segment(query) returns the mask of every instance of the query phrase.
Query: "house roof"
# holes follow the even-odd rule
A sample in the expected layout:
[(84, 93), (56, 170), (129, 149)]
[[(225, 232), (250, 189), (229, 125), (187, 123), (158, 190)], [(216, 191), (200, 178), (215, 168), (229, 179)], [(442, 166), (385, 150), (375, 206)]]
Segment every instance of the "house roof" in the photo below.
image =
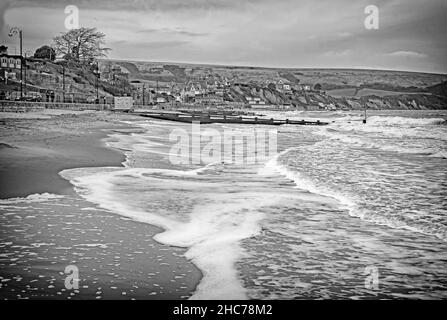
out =
[(0, 53), (0, 57), (4, 57), (11, 58), (19, 59), (24, 60), (22, 59), (24, 58), (19, 55), (11, 55), (3, 53)]

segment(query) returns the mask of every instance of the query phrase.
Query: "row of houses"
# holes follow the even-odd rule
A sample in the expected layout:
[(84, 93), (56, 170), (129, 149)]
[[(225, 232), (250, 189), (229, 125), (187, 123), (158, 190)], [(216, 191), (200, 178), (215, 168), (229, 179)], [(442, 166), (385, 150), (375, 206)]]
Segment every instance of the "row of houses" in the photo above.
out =
[(12, 55), (8, 54), (8, 47), (1, 45), (0, 48), (0, 76), (1, 80), (7, 82), (8, 79), (13, 80), (20, 79), (20, 74), (22, 67), (23, 62), (23, 58), (19, 55)]
[(308, 84), (292, 84), (288, 82), (282, 81), (284, 80), (278, 80), (274, 85), (276, 90), (283, 93), (289, 93), (293, 91), (310, 91), (312, 90), (312, 86)]
[(223, 97), (226, 88), (225, 84), (215, 81), (209, 81), (204, 83), (189, 81), (181, 90), (179, 95), (183, 98), (193, 98), (198, 96), (209, 95), (215, 95)]
[[(225, 103), (225, 92), (230, 88), (214, 87), (205, 86), (198, 82), (189, 82), (183, 87), (177, 85), (167, 86), (157, 86), (156, 88), (152, 88), (146, 83), (140, 81), (131, 83), (134, 89), (134, 96), (137, 104), (150, 104), (171, 102), (186, 103), (191, 103), (201, 105), (219, 105)], [(256, 108), (268, 107), (266, 101), (259, 97), (253, 96), (246, 96), (244, 102), (247, 107)], [(278, 83), (279, 88), (275, 88), (280, 92), (287, 94), (292, 92), (290, 84), (284, 83)], [(306, 91), (310, 91), (311, 90), (310, 86), (303, 86), (301, 90)]]
[[(175, 83), (167, 84), (164, 82), (161, 84), (155, 80), (142, 79), (130, 81), (133, 96), (136, 104), (181, 103), (203, 105), (221, 105), (228, 100), (234, 100), (231, 96), (232, 89), (238, 86), (252, 88), (255, 84), (247, 83), (233, 83), (222, 75), (210, 73), (204, 76), (197, 77), (184, 84)], [(286, 80), (281, 79), (274, 82), (270, 81), (259, 87), (268, 87), (286, 95), (291, 94), (296, 91), (311, 91), (311, 85), (293, 84)], [(128, 73), (118, 65), (111, 65), (109, 68), (102, 71), (102, 78), (107, 81), (113, 81), (114, 78), (123, 76), (128, 78)], [(243, 102), (245, 106), (261, 108), (268, 105), (261, 97), (247, 96)], [(158, 73), (162, 71), (162, 67), (153, 67), (149, 73)], [(241, 101), (239, 98), (234, 101)]]

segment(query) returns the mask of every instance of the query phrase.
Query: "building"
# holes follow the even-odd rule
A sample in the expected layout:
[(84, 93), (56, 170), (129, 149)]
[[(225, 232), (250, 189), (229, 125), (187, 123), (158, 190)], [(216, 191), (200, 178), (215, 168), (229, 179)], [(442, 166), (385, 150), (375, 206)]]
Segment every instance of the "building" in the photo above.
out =
[(0, 57), (1, 64), (1, 68), (8, 69), (15, 69), (19, 70), (21, 69), (22, 61), (21, 57), (19, 56), (5, 54), (1, 54)]
[(129, 80), (129, 73), (122, 70), (122, 69), (119, 65), (115, 64), (111, 65), (107, 64), (104, 68), (101, 73), (101, 78), (108, 82), (115, 84), (121, 82), (119, 81), (124, 81), (128, 82)]
[(156, 95), (155, 101), (157, 104), (164, 103), (168, 102), (167, 98), (165, 96), (159, 95), (157, 97)]
[(247, 102), (247, 103), (250, 107), (254, 107), (261, 106), (265, 105), (265, 103), (261, 98), (257, 97), (247, 97), (245, 98)]
[(203, 89), (201, 84), (199, 83), (188, 82), (185, 87), (181, 90), (180, 95), (181, 99), (185, 102), (193, 100), (196, 96), (203, 95), (207, 92)]
[(195, 102), (196, 104), (207, 105), (211, 105), (222, 104), (223, 102), (223, 97), (215, 94), (205, 94), (207, 95), (196, 96), (195, 98)]
[(160, 95), (164, 94), (169, 95), (171, 95), (171, 91), (172, 91), (170, 87), (165, 85), (166, 86), (158, 86), (156, 89), (156, 93), (160, 94)]
[(0, 47), (0, 77), (6, 81), (9, 79), (13, 80), (20, 79), (20, 73), (22, 66), (23, 58), (19, 55), (8, 55), (8, 48), (2, 44)]
[(279, 80), (276, 84), (276, 90), (280, 92), (289, 92), (291, 91), (291, 87), (290, 83), (287, 83), (282, 80)]
[(311, 86), (309, 85), (301, 85), (301, 90), (304, 91), (311, 91)]
[(164, 69), (163, 66), (155, 66), (157, 67), (152, 67), (147, 71), (150, 73), (155, 74), (159, 74), (163, 73)]
[(132, 90), (132, 96), (134, 100), (134, 103), (138, 105), (145, 105), (150, 104), (153, 102), (151, 89), (148, 84), (139, 80), (134, 80), (130, 82), (130, 83)]

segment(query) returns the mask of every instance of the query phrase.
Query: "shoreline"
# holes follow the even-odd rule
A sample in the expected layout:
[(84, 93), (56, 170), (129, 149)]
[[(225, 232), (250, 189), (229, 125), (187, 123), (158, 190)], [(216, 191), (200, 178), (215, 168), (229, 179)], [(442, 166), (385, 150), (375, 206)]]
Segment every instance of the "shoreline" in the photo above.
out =
[[(125, 218), (116, 213), (101, 209), (77, 195), (73, 185), (58, 174), (63, 170), (86, 167), (122, 167), (126, 157), (123, 151), (113, 148), (105, 142), (114, 130), (134, 132), (136, 128), (119, 122), (139, 117), (101, 112), (78, 114), (74, 113), (52, 116), (48, 119), (3, 119), (2, 136), (0, 147), (0, 178), (10, 183), (2, 183), (0, 189), (1, 212), (8, 208), (7, 202), (17, 200), (10, 209), (18, 212), (16, 216), (0, 215), (2, 221), (0, 244), (2, 255), (11, 259), (0, 259), (1, 280), (10, 279), (19, 273), (21, 278), (36, 281), (36, 276), (55, 279), (69, 262), (62, 258), (58, 261), (46, 256), (54, 256), (59, 247), (70, 247), (72, 251), (87, 245), (78, 255), (91, 255), (91, 260), (99, 255), (107, 259), (113, 257), (129, 256), (131, 260), (108, 265), (89, 263), (82, 269), (90, 269), (85, 280), (104, 284), (97, 288), (98, 295), (86, 288), (72, 296), (66, 294), (63, 281), (51, 285), (50, 289), (42, 287), (30, 298), (47, 299), (61, 298), (74, 299), (181, 299), (189, 297), (194, 293), (203, 275), (199, 269), (184, 256), (186, 249), (167, 246), (156, 241), (152, 238), (164, 230), (159, 227)], [(40, 230), (26, 238), (34, 239), (9, 244), (11, 239), (24, 239), (15, 232), (6, 228), (15, 218), (29, 210), (27, 196), (39, 194), (43, 198), (46, 193), (63, 195), (64, 199), (38, 202), (39, 208), (43, 205), (56, 209), (62, 219), (53, 216), (41, 212), (36, 208), (31, 216), (40, 220), (30, 227)], [(18, 245), (27, 249), (37, 244), (48, 244), (48, 248), (38, 245), (36, 260), (20, 258), (15, 260), (13, 250)], [(14, 292), (24, 288), (19, 285), (9, 292), (7, 283), (0, 287), (0, 298), (16, 299)], [(120, 274), (125, 280), (121, 285), (128, 288), (121, 292), (119, 285), (112, 285), (106, 290), (106, 283), (120, 281)], [(124, 249), (120, 247), (109, 249), (116, 243), (132, 243)], [(104, 268), (120, 268), (121, 272), (99, 272)], [(81, 224), (89, 227), (67, 228), (65, 224)], [(77, 235), (69, 238), (60, 230), (68, 230)], [(46, 271), (40, 267), (42, 259), (48, 259)], [(98, 233), (93, 236), (83, 236), (93, 229)], [(30, 275), (24, 272), (35, 267), (39, 269)], [(23, 270), (17, 267), (21, 262), (27, 265)], [(53, 264), (61, 266), (55, 274)], [(17, 251), (24, 256), (26, 249)], [(57, 242), (46, 238), (59, 238)], [(113, 273), (114, 280), (108, 280)], [(141, 282), (146, 282), (146, 286), (141, 286)], [(135, 258), (139, 264), (132, 263)], [(83, 286), (93, 287), (91, 283)], [(135, 269), (141, 269), (136, 275)], [(104, 256), (103, 251), (110, 251)], [(51, 250), (49, 244), (55, 245)], [(111, 222), (104, 224), (105, 219)]]
[[(79, 124), (69, 117), (60, 118), (47, 119), (10, 119), (2, 120), (13, 130), (6, 135), (3, 127), (1, 139), (3, 144), (0, 148), (0, 179), (9, 183), (0, 185), (0, 199), (23, 197), (31, 194), (48, 192), (49, 193), (74, 193), (72, 186), (69, 182), (58, 175), (61, 170), (84, 167), (121, 166), (126, 156), (119, 151), (108, 147), (103, 141), (108, 135), (107, 131), (126, 127), (117, 123), (109, 123), (102, 119), (91, 121), (91, 127), (87, 124), (83, 124), (81, 129)], [(51, 130), (43, 130), (39, 124), (50, 126)], [(79, 130), (72, 135), (73, 130)]]

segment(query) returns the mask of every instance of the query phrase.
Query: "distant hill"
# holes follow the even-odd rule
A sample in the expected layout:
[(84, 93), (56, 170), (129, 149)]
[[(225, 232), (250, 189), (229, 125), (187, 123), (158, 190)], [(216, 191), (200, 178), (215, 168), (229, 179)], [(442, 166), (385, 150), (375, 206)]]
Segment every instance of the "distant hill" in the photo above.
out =
[[(251, 67), (196, 64), (156, 62), (109, 60), (104, 60), (104, 63), (116, 63), (129, 70), (131, 79), (142, 80), (183, 83), (189, 80), (199, 79), (211, 74), (216, 74), (234, 81), (247, 83), (252, 82), (263, 83), (283, 80), (293, 83), (307, 84), (313, 86), (318, 83), (322, 85), (322, 90), (327, 90), (357, 87), (394, 91), (419, 91), (438, 84), (447, 80), (447, 75), (398, 71), (350, 69), (294, 69)], [(162, 68), (164, 73), (150, 73), (153, 68)]]
[[(258, 97), (267, 104), (276, 105), (290, 105), (297, 109), (310, 110), (326, 108), (347, 110), (368, 108), (379, 109), (447, 109), (446, 85), (447, 75), (411, 72), (380, 70), (342, 69), (295, 69), (213, 65), (197, 64), (131, 61), (104, 60), (102, 65), (117, 64), (129, 71), (129, 80), (145, 81), (149, 86), (177, 84), (181, 86), (190, 81), (204, 83), (209, 79), (226, 79), (232, 84), (226, 91), (225, 96), (226, 101), (245, 102), (248, 97)], [(275, 84), (281, 81), (290, 84), (293, 89), (288, 92), (282, 92), (275, 89)], [(302, 92), (303, 86), (311, 89)]]

